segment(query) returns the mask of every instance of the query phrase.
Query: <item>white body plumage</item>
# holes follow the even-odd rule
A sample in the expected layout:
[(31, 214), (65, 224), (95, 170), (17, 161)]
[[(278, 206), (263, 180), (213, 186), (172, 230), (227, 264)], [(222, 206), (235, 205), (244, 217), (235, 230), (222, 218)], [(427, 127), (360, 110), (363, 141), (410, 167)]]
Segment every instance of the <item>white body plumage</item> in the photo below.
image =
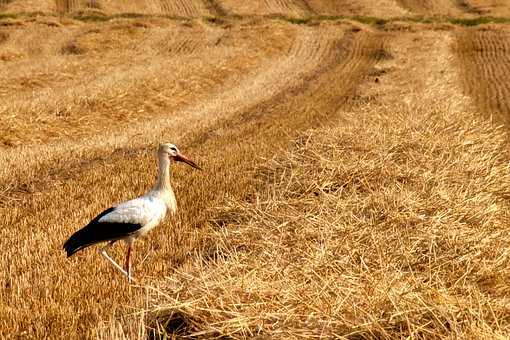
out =
[(168, 208), (164, 200), (159, 197), (152, 195), (146, 195), (120, 204), (115, 207), (114, 210), (99, 219), (99, 223), (114, 223), (137, 224), (141, 225), (141, 228), (132, 236), (142, 236), (162, 222), (166, 216)]

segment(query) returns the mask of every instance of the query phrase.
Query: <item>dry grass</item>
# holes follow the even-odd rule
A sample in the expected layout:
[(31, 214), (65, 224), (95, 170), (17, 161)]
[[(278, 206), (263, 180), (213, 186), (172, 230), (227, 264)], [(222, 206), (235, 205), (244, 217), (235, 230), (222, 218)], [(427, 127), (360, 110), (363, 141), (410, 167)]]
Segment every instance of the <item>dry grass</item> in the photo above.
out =
[(276, 338), (354, 337), (359, 338), (502, 338), (510, 335), (508, 290), (510, 252), (507, 226), (510, 219), (508, 201), (510, 184), (508, 148), (505, 131), (471, 114), (451, 114), (435, 110), (409, 111), (404, 108), (378, 109), (345, 113), (337, 126), (305, 132), (285, 154), (275, 157), (258, 171), (259, 177), (270, 185), (249, 202), (232, 201), (220, 210), (224, 219), (213, 237), (216, 250), (213, 257), (199, 259), (192, 265), (175, 273), (152, 293), (152, 315), (160, 325), (160, 332), (208, 338), (212, 336), (242, 338), (257, 336)]
[[(318, 16), (336, 10), (333, 5), (314, 1), (260, 1), (260, 13), (284, 13), (280, 16), (252, 16), (258, 2), (245, 4), (222, 1), (41, 1), (15, 0), (2, 2), (2, 9), (12, 14), (0, 23), (0, 217), (0, 337), (57, 338), (143, 338), (173, 332), (181, 334), (280, 337), (351, 335), (369, 337), (484, 335), (506, 335), (504, 270), (506, 238), (503, 229), (507, 191), (505, 130), (491, 125), (480, 103), (462, 94), (463, 67), (480, 62), (476, 53), (463, 55), (466, 64), (456, 63), (452, 48), (463, 39), (461, 27), (413, 24), (413, 12), (405, 23), (394, 22), (381, 31), (378, 18), (361, 18), (356, 22)], [(141, 194), (150, 186), (155, 169), (154, 148), (159, 141), (173, 141), (207, 170), (203, 174), (178, 166), (172, 170), (181, 212), (137, 244), (135, 274), (141, 286), (130, 286), (91, 249), (68, 261), (60, 250), (64, 240), (105, 206)], [(352, 14), (377, 12), (387, 19), (401, 9), (390, 1), (365, 1), (351, 7)], [(176, 12), (189, 16), (220, 15), (210, 18), (178, 20), (163, 16)], [(237, 17), (233, 5), (247, 6), (248, 17)], [(501, 72), (495, 66), (484, 81)], [(36, 16), (33, 9), (56, 13)], [(121, 246), (113, 254), (122, 257)], [(139, 13), (126, 14), (128, 7)]]
[[(368, 31), (352, 31), (352, 26), (322, 25), (313, 28), (279, 24), (284, 27), (297, 29), (299, 34), (291, 35), (290, 45), (276, 43), (284, 48), (273, 55), (274, 43), (267, 48), (266, 58), (260, 56), (253, 69), (232, 79), (198, 103), (193, 102), (171, 116), (154, 117), (126, 128), (113, 126), (111, 134), (99, 134), (86, 140), (69, 141), (61, 137), (60, 142), (16, 148), (3, 152), (1, 162), (8, 165), (0, 176), (5, 186), (2, 193), (5, 198), (0, 208), (3, 219), (1, 248), (8, 249), (2, 259), (2, 284), (9, 288), (1, 292), (0, 318), (3, 334), (25, 334), (31, 337), (93, 337), (102, 320), (122, 318), (125, 304), (139, 309), (145, 305), (145, 292), (134, 288), (127, 290), (125, 280), (116, 274), (91, 249), (69, 262), (59, 250), (64, 239), (104, 206), (142, 193), (150, 184), (154, 168), (153, 144), (161, 140), (172, 140), (207, 169), (206, 175), (187, 172), (178, 166), (175, 170), (175, 182), (182, 213), (151, 235), (150, 242), (142, 241), (138, 244), (137, 277), (144, 283), (170, 274), (173, 269), (188, 260), (193, 252), (209, 247), (207, 240), (214, 207), (221, 205), (225, 196), (242, 198), (256, 190), (256, 183), (245, 173), (261, 162), (260, 157), (270, 157), (274, 147), (283, 147), (292, 136), (312, 123), (324, 121), (352, 94), (378, 56), (375, 51), (379, 46), (377, 35)], [(27, 163), (32, 166), (11, 177), (6, 169), (25, 169)], [(17, 242), (11, 242), (10, 231), (13, 225), (17, 227)], [(347, 82), (335, 76), (339, 71), (351, 79)], [(273, 34), (285, 33), (272, 27)], [(321, 110), (314, 110), (312, 103)], [(122, 256), (119, 249), (115, 256)]]

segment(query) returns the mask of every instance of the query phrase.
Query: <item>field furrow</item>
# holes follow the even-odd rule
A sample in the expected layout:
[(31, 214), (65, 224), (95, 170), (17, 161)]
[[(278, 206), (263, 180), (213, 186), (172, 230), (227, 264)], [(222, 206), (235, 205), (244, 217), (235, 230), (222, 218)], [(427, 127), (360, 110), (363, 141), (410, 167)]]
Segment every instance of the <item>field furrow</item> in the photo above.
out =
[[(250, 100), (259, 101), (261, 97), (271, 95), (276, 87), (289, 85), (289, 81), (288, 77), (278, 77), (295, 68), (301, 69), (305, 72), (308, 68), (307, 65), (317, 63), (317, 58), (323, 54), (326, 47), (323, 43), (308, 42), (306, 34), (300, 38), (299, 43), (294, 45), (287, 56), (276, 63), (266, 61), (262, 67), (248, 73), (245, 80), (240, 80), (236, 77), (230, 77), (236, 83), (231, 85), (229, 91), (225, 93), (221, 91), (211, 96), (215, 103), (229, 103), (224, 105), (231, 110), (239, 110), (238, 104), (253, 105), (249, 103), (239, 101), (241, 97), (240, 93), (247, 92), (251, 92)], [(136, 82), (142, 81), (136, 77), (137, 73), (136, 69), (131, 66), (123, 72), (119, 72), (114, 70), (109, 70), (108, 76), (111, 77), (111, 73), (118, 73), (121, 78), (119, 82), (124, 83), (129, 79), (123, 77), (135, 77)], [(166, 78), (165, 68), (162, 67), (166, 60), (162, 60), (160, 64), (153, 65), (154, 74), (158, 73), (167, 85), (170, 79)], [(105, 87), (98, 87), (98, 85), (103, 83), (104, 79), (98, 79), (97, 84), (93, 83), (91, 87), (96, 95), (109, 96), (104, 91), (109, 85)], [(157, 97), (175, 97), (174, 90), (176, 89), (168, 88), (156, 92)], [(140, 76), (150, 76), (150, 72), (144, 62), (139, 66), (140, 70)], [(233, 60), (226, 59), (216, 66), (220, 69)], [(137, 135), (140, 127), (132, 127), (133, 135)], [(196, 97), (198, 93), (195, 88), (191, 95)], [(187, 110), (191, 114), (196, 111), (193, 107)], [(185, 75), (178, 73), (177, 75), (185, 79)], [(173, 69), (168, 69), (168, 75), (173, 72)], [(175, 115), (180, 118), (182, 114), (176, 113)], [(226, 110), (216, 109), (218, 113)], [(163, 118), (162, 122), (168, 121), (168, 118)], [(296, 79), (299, 79), (299, 73), (296, 73)], [(150, 121), (150, 124), (160, 125)], [(113, 135), (112, 140), (118, 139)], [(240, 71), (247, 71), (243, 67)], [(195, 69), (195, 77), (199, 77), (198, 76)], [(104, 138), (100, 138), (99, 141), (104, 141)], [(185, 90), (180, 86), (180, 91)], [(145, 103), (148, 98), (143, 98)], [(193, 69), (187, 71), (192, 73)], [(198, 105), (202, 106), (203, 102)]]
[(502, 26), (500, 29), (492, 30), (487, 30), (469, 29), (458, 32), (457, 37), (456, 49), (458, 60), (458, 67), (463, 70), (463, 82), (464, 88), (467, 94), (473, 97), (480, 111), (487, 115), (494, 115), (506, 122), (510, 120), (510, 81), (506, 75), (510, 72), (510, 31)]
[[(230, 78), (229, 82), (235, 82), (226, 87), (230, 89), (226, 92), (213, 91), (213, 95), (207, 95), (215, 105), (222, 105), (234, 112), (240, 109), (239, 105), (254, 105), (250, 102), (263, 100), (264, 96), (271, 96), (279, 86), (288, 86), (293, 83), (287, 76), (280, 77), (298, 67), (303, 72), (308, 70), (308, 65), (318, 62), (318, 56), (322, 55), (325, 47), (323, 43), (317, 43), (307, 40), (308, 35), (304, 35), (292, 48), (287, 56), (276, 62), (264, 62), (263, 66), (251, 72), (242, 79), (238, 79), (238, 75)], [(141, 130), (150, 129), (152, 125), (163, 131), (170, 119), (166, 116), (159, 121), (152, 120), (131, 126), (124, 142), (132, 142), (134, 136), (139, 135)], [(100, 149), (106, 141), (111, 140), (105, 145), (120, 145), (118, 136), (115, 132), (110, 138), (103, 136), (89, 144)], [(188, 109), (174, 114), (177, 120), (183, 120), (183, 116), (195, 115), (203, 110), (204, 102), (199, 102), (198, 106), (192, 106)], [(168, 98), (175, 97), (175, 88), (163, 88), (155, 92), (155, 100), (159, 97)], [(124, 73), (120, 73), (122, 83), (127, 81), (124, 77), (132, 77), (137, 75), (136, 69), (131, 66)], [(153, 72), (162, 75), (166, 85), (169, 80), (162, 71), (162, 65), (156, 64)], [(4, 154), (9, 161), (9, 168), (16, 167), (12, 157), (7, 155), (11, 153), (7, 149)], [(97, 95), (108, 96), (102, 88), (97, 89), (97, 85), (92, 84), (92, 90), (97, 91)], [(140, 67), (140, 75), (150, 75), (151, 73), (143, 63)], [(250, 101), (241, 101), (241, 93), (250, 92)], [(220, 69), (229, 64), (232, 60), (227, 59), (216, 65)], [(210, 110), (217, 115), (226, 111), (218, 107)], [(179, 73), (175, 75), (187, 79), (185, 74)], [(293, 79), (298, 80), (300, 73), (296, 73)], [(197, 97), (197, 92), (195, 88), (191, 95)], [(84, 148), (80, 143), (76, 143), (76, 148)], [(247, 68), (240, 68), (241, 73), (246, 72)], [(56, 149), (63, 147), (58, 144), (54, 145)], [(143, 98), (144, 103), (151, 98)], [(51, 155), (55, 156), (58, 152), (52, 152)], [(186, 88), (179, 87), (180, 92)], [(11, 155), (20, 152), (15, 150)], [(138, 83), (141, 79), (135, 78)], [(174, 72), (171, 68), (168, 72)], [(195, 77), (198, 75), (195, 69)], [(120, 99), (125, 100), (124, 95)], [(194, 71), (190, 68), (189, 73)], [(99, 84), (104, 81), (100, 79)], [(207, 98), (202, 99), (208, 102)], [(124, 126), (123, 131), (127, 132)], [(168, 103), (166, 103), (168, 111)], [(22, 166), (21, 162), (18, 166)]]

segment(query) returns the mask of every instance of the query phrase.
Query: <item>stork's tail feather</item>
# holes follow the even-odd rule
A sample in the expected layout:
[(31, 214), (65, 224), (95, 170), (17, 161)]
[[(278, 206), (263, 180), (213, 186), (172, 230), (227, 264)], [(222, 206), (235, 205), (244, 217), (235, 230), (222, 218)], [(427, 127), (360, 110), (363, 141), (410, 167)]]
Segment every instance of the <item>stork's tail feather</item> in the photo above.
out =
[(96, 242), (90, 242), (90, 238), (87, 234), (87, 230), (82, 229), (73, 234), (69, 239), (65, 242), (63, 247), (67, 254), (67, 257), (69, 257), (76, 253), (76, 252), (94, 244)]
[(81, 250), (95, 244), (107, 241), (114, 241), (128, 237), (141, 229), (142, 225), (138, 223), (112, 222), (114, 221), (106, 222), (100, 222), (101, 218), (115, 209), (113, 208), (109, 208), (97, 216), (87, 225), (73, 234), (65, 243), (63, 247), (67, 253), (68, 257)]
[(85, 248), (94, 244), (102, 241), (102, 239), (96, 237), (96, 233), (93, 227), (98, 223), (99, 219), (115, 209), (111, 207), (102, 212), (91, 221), (83, 228), (74, 233), (64, 244), (63, 247), (66, 252), (68, 257), (72, 256), (75, 253)]

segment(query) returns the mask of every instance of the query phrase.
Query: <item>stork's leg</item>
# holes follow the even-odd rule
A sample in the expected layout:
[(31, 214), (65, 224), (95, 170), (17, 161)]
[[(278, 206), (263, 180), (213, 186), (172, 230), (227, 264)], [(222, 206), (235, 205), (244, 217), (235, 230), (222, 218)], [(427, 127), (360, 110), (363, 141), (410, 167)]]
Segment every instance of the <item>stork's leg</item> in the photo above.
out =
[(104, 247), (100, 249), (100, 251), (101, 255), (105, 257), (115, 268), (122, 272), (125, 276), (129, 278), (129, 276), (127, 272), (110, 257), (107, 253), (107, 249), (109, 249), (115, 242), (116, 241), (111, 241)]
[(125, 267), (125, 271), (127, 272), (128, 279), (131, 283), (132, 279), (132, 241), (128, 241), (128, 247), (126, 257)]

